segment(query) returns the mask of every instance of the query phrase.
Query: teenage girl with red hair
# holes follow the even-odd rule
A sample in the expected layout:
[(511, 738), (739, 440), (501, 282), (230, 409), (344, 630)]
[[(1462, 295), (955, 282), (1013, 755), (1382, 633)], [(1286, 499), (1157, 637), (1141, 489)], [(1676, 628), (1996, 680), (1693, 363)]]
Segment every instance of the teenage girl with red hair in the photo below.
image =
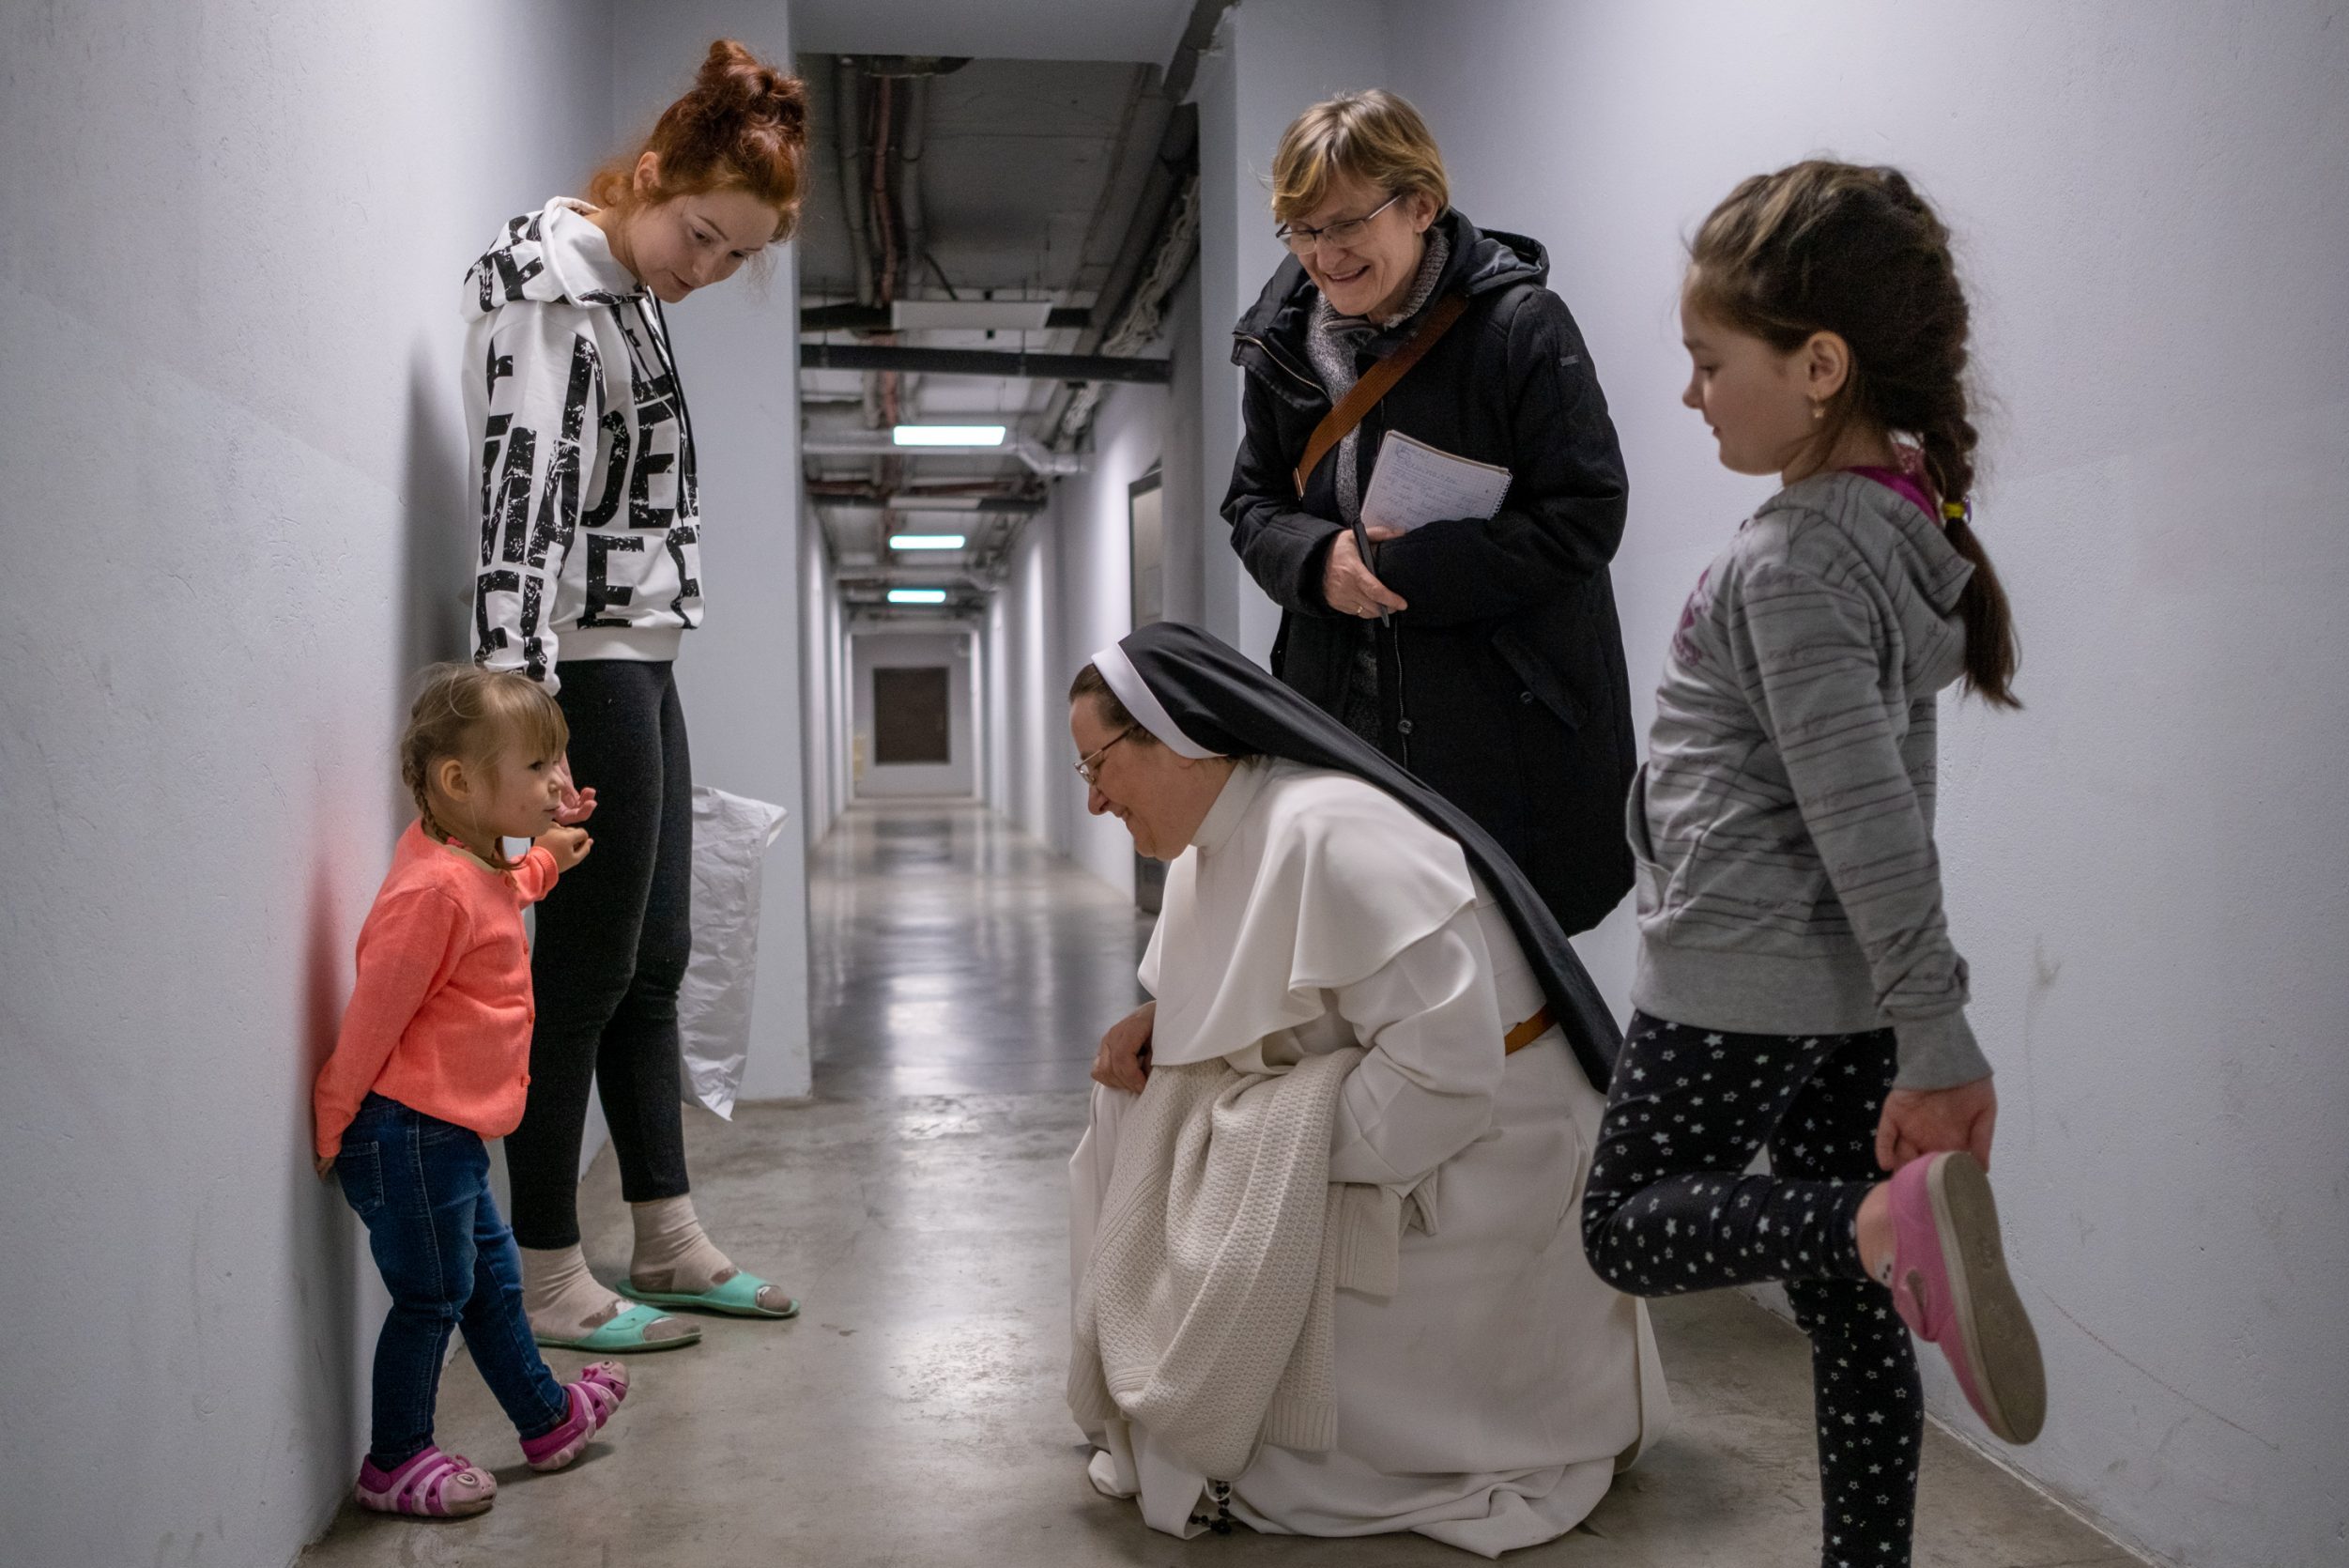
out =
[[(726, 279), (793, 232), (802, 194), (806, 115), (804, 85), (730, 39), (712, 44), (692, 88), (664, 112), (639, 150), (598, 172), (584, 201), (561, 196), (513, 221), (467, 276), (466, 407), (480, 463), (475, 662), (522, 672), (555, 695), (569, 724), (576, 820), (598, 804), (597, 852), (540, 904), (533, 976), (537, 1000), (526, 1115), (506, 1142), (529, 1321), (540, 1344), (601, 1353), (690, 1345), (699, 1332), (658, 1309), (677, 1305), (747, 1316), (791, 1317), (799, 1308), (784, 1290), (739, 1268), (705, 1236), (692, 1207), (682, 1136), (677, 996), (689, 948), (690, 774), (686, 734), (671, 668), (683, 636), (703, 619), (693, 429), (662, 309)], [(633, 1259), (619, 1299), (586, 1268), (576, 1211), (577, 1167), (591, 1082), (599, 1089), (636, 1229)]]

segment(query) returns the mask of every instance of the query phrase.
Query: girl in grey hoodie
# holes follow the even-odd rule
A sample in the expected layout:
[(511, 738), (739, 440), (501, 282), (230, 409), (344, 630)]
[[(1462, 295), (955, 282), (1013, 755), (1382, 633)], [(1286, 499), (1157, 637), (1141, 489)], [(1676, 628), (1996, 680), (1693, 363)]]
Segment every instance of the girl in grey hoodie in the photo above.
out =
[[(1583, 1208), (1587, 1250), (1602, 1278), (1640, 1296), (1779, 1280), (1813, 1342), (1827, 1562), (1908, 1563), (1924, 1409), (1910, 1330), (1942, 1347), (1973, 1407), (2005, 1441), (2031, 1441), (2046, 1403), (2037, 1344), (2004, 1268), (1986, 1171), (1997, 1103), (1988, 1067), (1966, 1022), (1967, 972), (1946, 931), (1933, 823), (1937, 694), (1959, 680), (1992, 704), (2014, 707), (2015, 648), (2005, 598), (1968, 520), (1975, 435), (1963, 381), (1969, 314), (1941, 221), (1897, 171), (1814, 161), (1746, 181), (1707, 219), (1693, 246), (1681, 315), (1695, 373), (1682, 400), (1704, 415), (1730, 469), (1780, 475), (1784, 487), (1751, 518), (1701, 577), (1672, 638), (1646, 764), (1628, 805), (1641, 935), (1631, 1020)], [(1744, 1174), (1766, 1145), (1771, 1174)]]

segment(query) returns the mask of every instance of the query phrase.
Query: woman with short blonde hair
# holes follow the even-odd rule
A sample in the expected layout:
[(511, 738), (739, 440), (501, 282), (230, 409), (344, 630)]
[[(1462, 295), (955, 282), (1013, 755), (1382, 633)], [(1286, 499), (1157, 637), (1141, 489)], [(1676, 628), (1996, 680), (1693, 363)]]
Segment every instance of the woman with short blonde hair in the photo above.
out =
[[(1548, 255), (1532, 238), (1478, 228), (1454, 208), (1441, 151), (1421, 115), (1400, 96), (1377, 89), (1341, 95), (1305, 110), (1285, 131), (1273, 159), (1271, 213), (1291, 254), (1236, 328), (1234, 360), (1244, 370), (1244, 436), (1223, 510), (1246, 569), (1284, 611), (1273, 668), (1287, 683), (1460, 806), (1518, 861), (1570, 934), (1594, 927), (1630, 888), (1633, 868), (1620, 822), (1635, 759), (1624, 662), (1607, 568), (1623, 529), (1626, 496), (1620, 455), (1587, 346), (1563, 301), (1547, 287)], [(1390, 435), (1507, 472), (1507, 492), (1488, 516), (1389, 518), (1364, 515), (1364, 500)], [(1324, 445), (1314, 437), (1382, 362), (1416, 351), (1421, 356), (1351, 425)]]

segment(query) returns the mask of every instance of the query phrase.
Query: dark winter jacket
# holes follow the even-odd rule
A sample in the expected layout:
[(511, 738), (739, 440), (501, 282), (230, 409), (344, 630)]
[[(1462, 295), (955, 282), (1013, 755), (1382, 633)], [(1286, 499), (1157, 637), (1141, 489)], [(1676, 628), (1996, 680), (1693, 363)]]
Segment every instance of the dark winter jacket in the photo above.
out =
[[(1374, 548), (1373, 570), (1410, 606), (1376, 631), (1384, 750), (1477, 820), (1517, 860), (1569, 933), (1595, 926), (1631, 887), (1634, 867), (1620, 821), (1635, 758), (1621, 640), (1607, 568), (1624, 527), (1626, 486), (1618, 443), (1586, 346), (1563, 301), (1544, 286), (1548, 258), (1540, 243), (1515, 235), (1481, 233), (1462, 214), (1446, 211), (1451, 255), (1434, 298), (1466, 291), (1468, 311), (1362, 422), (1357, 469), (1365, 494), (1385, 431), (1398, 429), (1455, 455), (1508, 467), (1513, 480), (1496, 517), (1437, 521)], [(1315, 469), (1300, 503), (1291, 474), (1330, 402), (1309, 365), (1304, 334), (1318, 292), (1297, 261), (1288, 260), (1236, 328), (1234, 361), (1245, 370), (1244, 432), (1223, 513), (1246, 569), (1285, 612), (1272, 655), (1276, 674), (1327, 711), (1338, 714), (1365, 623), (1328, 609), (1321, 592), (1328, 554), (1340, 525), (1331, 454)], [(1410, 339), (1417, 316), (1369, 338), (1359, 358), (1363, 368)]]

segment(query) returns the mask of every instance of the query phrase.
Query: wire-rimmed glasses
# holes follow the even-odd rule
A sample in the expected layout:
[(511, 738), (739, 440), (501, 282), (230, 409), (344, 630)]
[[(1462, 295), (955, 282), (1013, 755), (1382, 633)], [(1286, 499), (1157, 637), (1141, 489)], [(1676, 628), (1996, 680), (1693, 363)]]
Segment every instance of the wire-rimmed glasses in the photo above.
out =
[(1357, 218), (1343, 220), (1318, 228), (1284, 223), (1276, 228), (1275, 235), (1293, 254), (1301, 256), (1309, 254), (1325, 240), (1337, 249), (1349, 248), (1361, 238), (1373, 221), (1402, 198), (1403, 192), (1398, 192), (1371, 212)]
[(1098, 786), (1099, 761), (1115, 745), (1135, 733), (1140, 727), (1137, 723), (1128, 726), (1102, 746), (1087, 756), (1079, 760), (1072, 765), (1089, 788)]

